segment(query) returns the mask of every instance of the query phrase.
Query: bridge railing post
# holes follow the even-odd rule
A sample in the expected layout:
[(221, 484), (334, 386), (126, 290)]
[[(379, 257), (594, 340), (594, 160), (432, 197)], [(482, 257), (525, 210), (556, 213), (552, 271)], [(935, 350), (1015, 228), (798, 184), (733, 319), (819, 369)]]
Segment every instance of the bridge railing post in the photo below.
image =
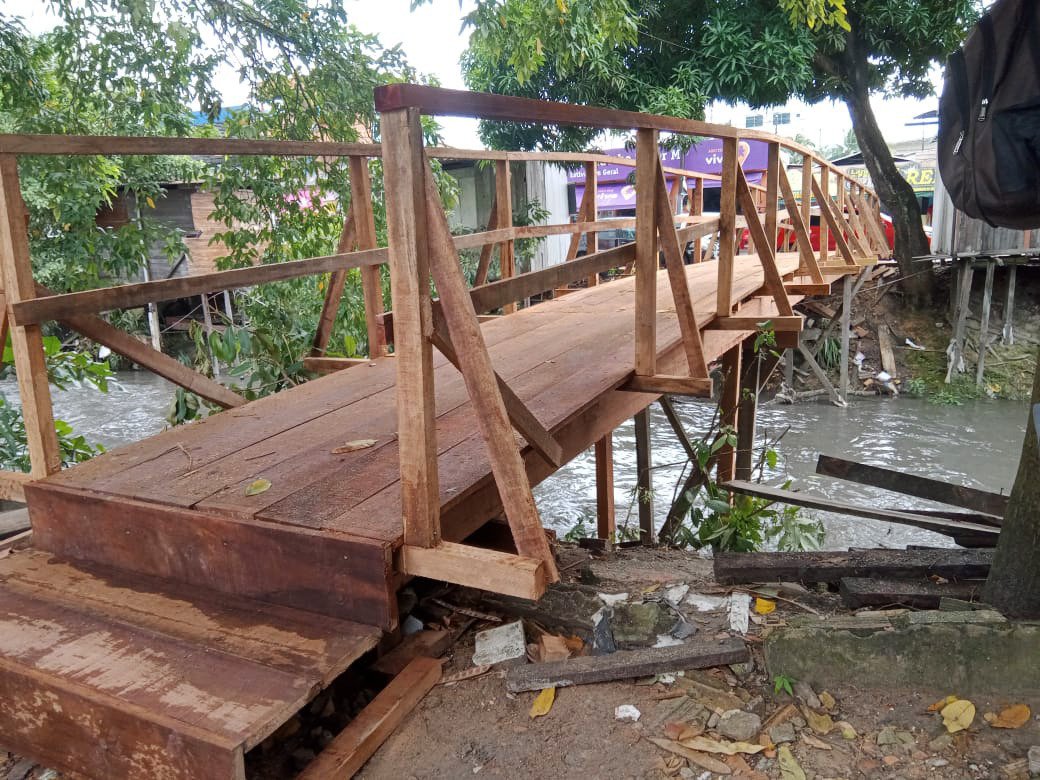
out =
[(403, 528), (405, 544), (418, 547), (434, 547), (440, 542), (440, 508), (437, 460), (435, 396), (431, 341), (434, 331), (429, 286), (430, 279), (429, 246), (426, 214), (425, 167), (419, 111), (412, 107), (382, 112), (384, 180), (392, 302), (395, 358), (397, 377), (396, 386)]
[(732, 292), (736, 246), (737, 175), (739, 167), (737, 138), (724, 138), (720, 195), (718, 280), (716, 314), (721, 317), (728, 316), (733, 312)]
[[(513, 228), (512, 190), (510, 164), (509, 160), (496, 160), (495, 187), (495, 201), (498, 227), (502, 229)], [(509, 239), (499, 244), (500, 279), (508, 279), (514, 277), (516, 272), (515, 265), (515, 244), (513, 239)], [(503, 315), (516, 312), (516, 302), (511, 302), (502, 307)]]
[[(61, 452), (55, 428), (41, 328), (38, 324), (22, 325), (16, 323), (9, 327), (33, 478), (42, 478), (61, 469)], [(16, 155), (0, 155), (0, 265), (4, 303), (4, 326), (0, 330), (7, 330), (10, 304), (37, 297), (29, 251), (26, 209), (21, 193)]]
[(636, 153), (636, 248), (635, 271), (635, 354), (634, 358), (635, 374), (649, 377), (656, 374), (656, 293), (658, 262), (658, 252), (656, 210), (656, 194), (659, 153), (658, 146), (658, 131), (641, 127), (637, 130)]

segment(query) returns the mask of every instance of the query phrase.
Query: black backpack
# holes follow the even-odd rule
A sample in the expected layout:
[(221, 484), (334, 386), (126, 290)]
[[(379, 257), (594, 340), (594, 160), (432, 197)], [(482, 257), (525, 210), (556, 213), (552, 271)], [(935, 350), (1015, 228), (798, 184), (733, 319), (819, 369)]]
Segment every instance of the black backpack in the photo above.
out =
[(1040, 3), (1036, 0), (998, 0), (981, 19), (960, 50), (949, 56), (939, 108), (938, 159), (941, 178), (955, 206), (969, 216), (1002, 227), (1024, 230), (1040, 228)]

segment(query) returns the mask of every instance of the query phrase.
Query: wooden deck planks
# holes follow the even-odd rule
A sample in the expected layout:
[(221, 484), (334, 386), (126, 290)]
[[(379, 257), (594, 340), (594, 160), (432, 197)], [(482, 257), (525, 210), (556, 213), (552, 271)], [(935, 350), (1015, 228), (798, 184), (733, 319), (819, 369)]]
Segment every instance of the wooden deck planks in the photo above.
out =
[(0, 562), (0, 695), (0, 729), (4, 746), (61, 770), (101, 777), (243, 778), (243, 752), (259, 743), (340, 672), (378, 642), (378, 629), (241, 599), (217, 597), (191, 588), (96, 568), (78, 567), (38, 552), (21, 552)]
[[(325, 377), (289, 391), (117, 450), (68, 471), (48, 482), (141, 501), (205, 510), (208, 514), (327, 529), (394, 543), (400, 540), (400, 510), (392, 358)], [(562, 425), (623, 382), (631, 372), (633, 280), (623, 279), (485, 323), (482, 328), (495, 368), (547, 429)], [(487, 462), (461, 377), (439, 354), (435, 356), (439, 448), (442, 474), (441, 497), (447, 510), (461, 498), (479, 492), (487, 473)], [(711, 263), (685, 267), (698, 323), (714, 318), (716, 267)], [(679, 326), (669, 295), (667, 275), (658, 274), (659, 298), (657, 348), (663, 355), (680, 344)], [(764, 284), (761, 268), (754, 256), (736, 257), (734, 301), (754, 296)], [(747, 334), (712, 331), (704, 333), (705, 355), (712, 360)], [(375, 446), (339, 456), (331, 450), (355, 439), (376, 439)], [(260, 475), (272, 480), (271, 490), (246, 498), (245, 486)], [(797, 270), (796, 254), (777, 257), (782, 275)], [(651, 396), (630, 393), (629, 403), (646, 403)]]

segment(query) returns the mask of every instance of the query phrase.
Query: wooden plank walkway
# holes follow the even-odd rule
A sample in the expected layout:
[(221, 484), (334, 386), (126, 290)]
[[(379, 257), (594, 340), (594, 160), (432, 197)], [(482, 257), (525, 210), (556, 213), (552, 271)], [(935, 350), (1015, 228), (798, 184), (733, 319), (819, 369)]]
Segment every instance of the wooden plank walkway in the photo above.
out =
[[(312, 382), (118, 449), (29, 486), (27, 493), (38, 546), (63, 556), (191, 582), (227, 592), (391, 628), (397, 623), (391, 556), (402, 540), (393, 358), (383, 358)], [(482, 327), (495, 368), (560, 443), (568, 461), (649, 403), (655, 396), (617, 390), (633, 373), (633, 279), (628, 278), (581, 291), (486, 323)], [(438, 453), (444, 538), (460, 541), (501, 511), (484, 447), (461, 375), (439, 354), (435, 362)], [(657, 344), (659, 372), (683, 373), (684, 354), (665, 272), (658, 274)], [(717, 265), (707, 262), (685, 267), (698, 322), (705, 325), (715, 317)], [(744, 313), (768, 312), (771, 305), (754, 298), (764, 283), (761, 267), (755, 256), (738, 257), (733, 300), (746, 302)], [(750, 335), (743, 331), (705, 330), (705, 357), (715, 359)], [(536, 483), (556, 469), (526, 446), (525, 461), (530, 478)], [(246, 486), (261, 476), (273, 486), (259, 495), (246, 496)], [(785, 276), (798, 269), (795, 255), (781, 255), (777, 263)], [(348, 453), (336, 452), (350, 441), (375, 440), (374, 446)]]
[(0, 688), (5, 706), (0, 707), (0, 740), (5, 748), (31, 756), (51, 767), (92, 777), (243, 778), (243, 753), (262, 741), (379, 640), (382, 632), (372, 627), (242, 599), (164, 580), (85, 565), (59, 562), (42, 552), (21, 552), (0, 561)]

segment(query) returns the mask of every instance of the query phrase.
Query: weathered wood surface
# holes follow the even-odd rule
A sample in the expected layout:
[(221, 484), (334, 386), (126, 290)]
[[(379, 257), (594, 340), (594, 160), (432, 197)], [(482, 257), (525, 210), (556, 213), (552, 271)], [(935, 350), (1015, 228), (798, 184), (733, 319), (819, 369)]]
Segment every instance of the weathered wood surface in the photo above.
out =
[[(130, 498), (239, 519), (327, 530), (399, 544), (401, 539), (397, 420), (392, 400), (397, 357), (372, 360), (374, 365), (330, 374), (291, 390), (115, 450), (52, 477), (48, 484), (71, 486), (113, 499)], [(565, 460), (573, 457), (654, 399), (654, 395), (616, 391), (632, 372), (632, 280), (628, 277), (481, 324), (496, 370), (562, 446)], [(496, 512), (498, 501), (463, 380), (440, 353), (434, 357), (441, 501), (449, 540), (457, 541)], [(699, 323), (714, 316), (714, 266), (700, 263), (685, 267)], [(677, 373), (686, 367), (675, 315), (660, 311), (658, 346), (662, 368)], [(739, 298), (750, 298), (762, 285), (762, 275), (754, 258), (737, 258)], [(742, 332), (710, 331), (703, 333), (706, 358), (713, 359), (746, 336)], [(527, 447), (524, 456), (529, 477), (537, 482), (556, 469)], [(262, 475), (273, 483), (267, 492), (246, 497), (245, 487)], [(372, 446), (342, 455), (332, 452), (349, 441), (376, 440)], [(658, 280), (662, 297), (668, 296), (668, 277), (661, 271)], [(797, 266), (796, 255), (778, 261), (788, 272)]]
[(723, 487), (733, 492), (765, 498), (777, 502), (838, 513), (913, 526), (951, 536), (955, 536), (966, 532), (972, 534), (989, 534), (995, 537), (999, 532), (999, 528), (989, 525), (917, 515), (907, 511), (892, 511), (827, 499), (809, 494), (771, 487), (755, 483), (733, 480), (725, 483)]
[[(537, 600), (543, 594), (547, 584), (548, 568), (540, 560), (459, 543), (443, 542), (430, 548), (405, 545), (401, 552), (402, 571), (408, 575), (419, 576), (532, 600)], [(545, 538), (544, 532), (539, 527), (539, 532)]]
[(850, 552), (811, 552), (717, 553), (714, 560), (714, 572), (717, 582), (724, 584), (782, 581), (838, 583), (844, 577), (921, 578), (936, 575), (949, 579), (971, 579), (986, 578), (994, 555), (991, 550), (895, 550), (879, 549)]
[(926, 579), (914, 580), (864, 578), (858, 577), (843, 577), (840, 582), (839, 590), (843, 603), (851, 609), (858, 609), (862, 607), (875, 607), (903, 605), (923, 609), (934, 609), (939, 607), (940, 598), (949, 597), (970, 601), (975, 599), (981, 591), (982, 581), (965, 581), (938, 583)]
[(1006, 512), (1009, 496), (935, 479), (821, 454), (818, 459), (816, 473), (934, 501), (975, 511), (995, 518), (991, 524), (1000, 526), (1000, 520)]
[(0, 620), (0, 725), (4, 746), (54, 768), (94, 777), (243, 778), (242, 753), (262, 741), (324, 686), (378, 642), (379, 630), (318, 615), (215, 594), (146, 577), (61, 562), (39, 552), (21, 552), (0, 561), (0, 601), (5, 605)]
[(362, 622), (389, 630), (397, 626), (396, 601), (390, 575), (390, 547), (386, 543), (359, 537), (225, 517), (128, 499), (111, 500), (85, 491), (33, 483), (26, 488), (36, 547), (73, 560), (88, 561), (280, 605)]
[(656, 674), (746, 662), (750, 657), (743, 640), (735, 637), (721, 640), (698, 640), (670, 647), (620, 651), (608, 655), (579, 657), (563, 661), (533, 664), (512, 668), (507, 673), (507, 689), (512, 692), (532, 691), (554, 686), (561, 687), (643, 677)]
[(382, 691), (362, 711), (298, 776), (298, 780), (338, 780), (353, 777), (421, 700), (440, 680), (442, 666), (440, 661), (429, 658), (416, 658)]

